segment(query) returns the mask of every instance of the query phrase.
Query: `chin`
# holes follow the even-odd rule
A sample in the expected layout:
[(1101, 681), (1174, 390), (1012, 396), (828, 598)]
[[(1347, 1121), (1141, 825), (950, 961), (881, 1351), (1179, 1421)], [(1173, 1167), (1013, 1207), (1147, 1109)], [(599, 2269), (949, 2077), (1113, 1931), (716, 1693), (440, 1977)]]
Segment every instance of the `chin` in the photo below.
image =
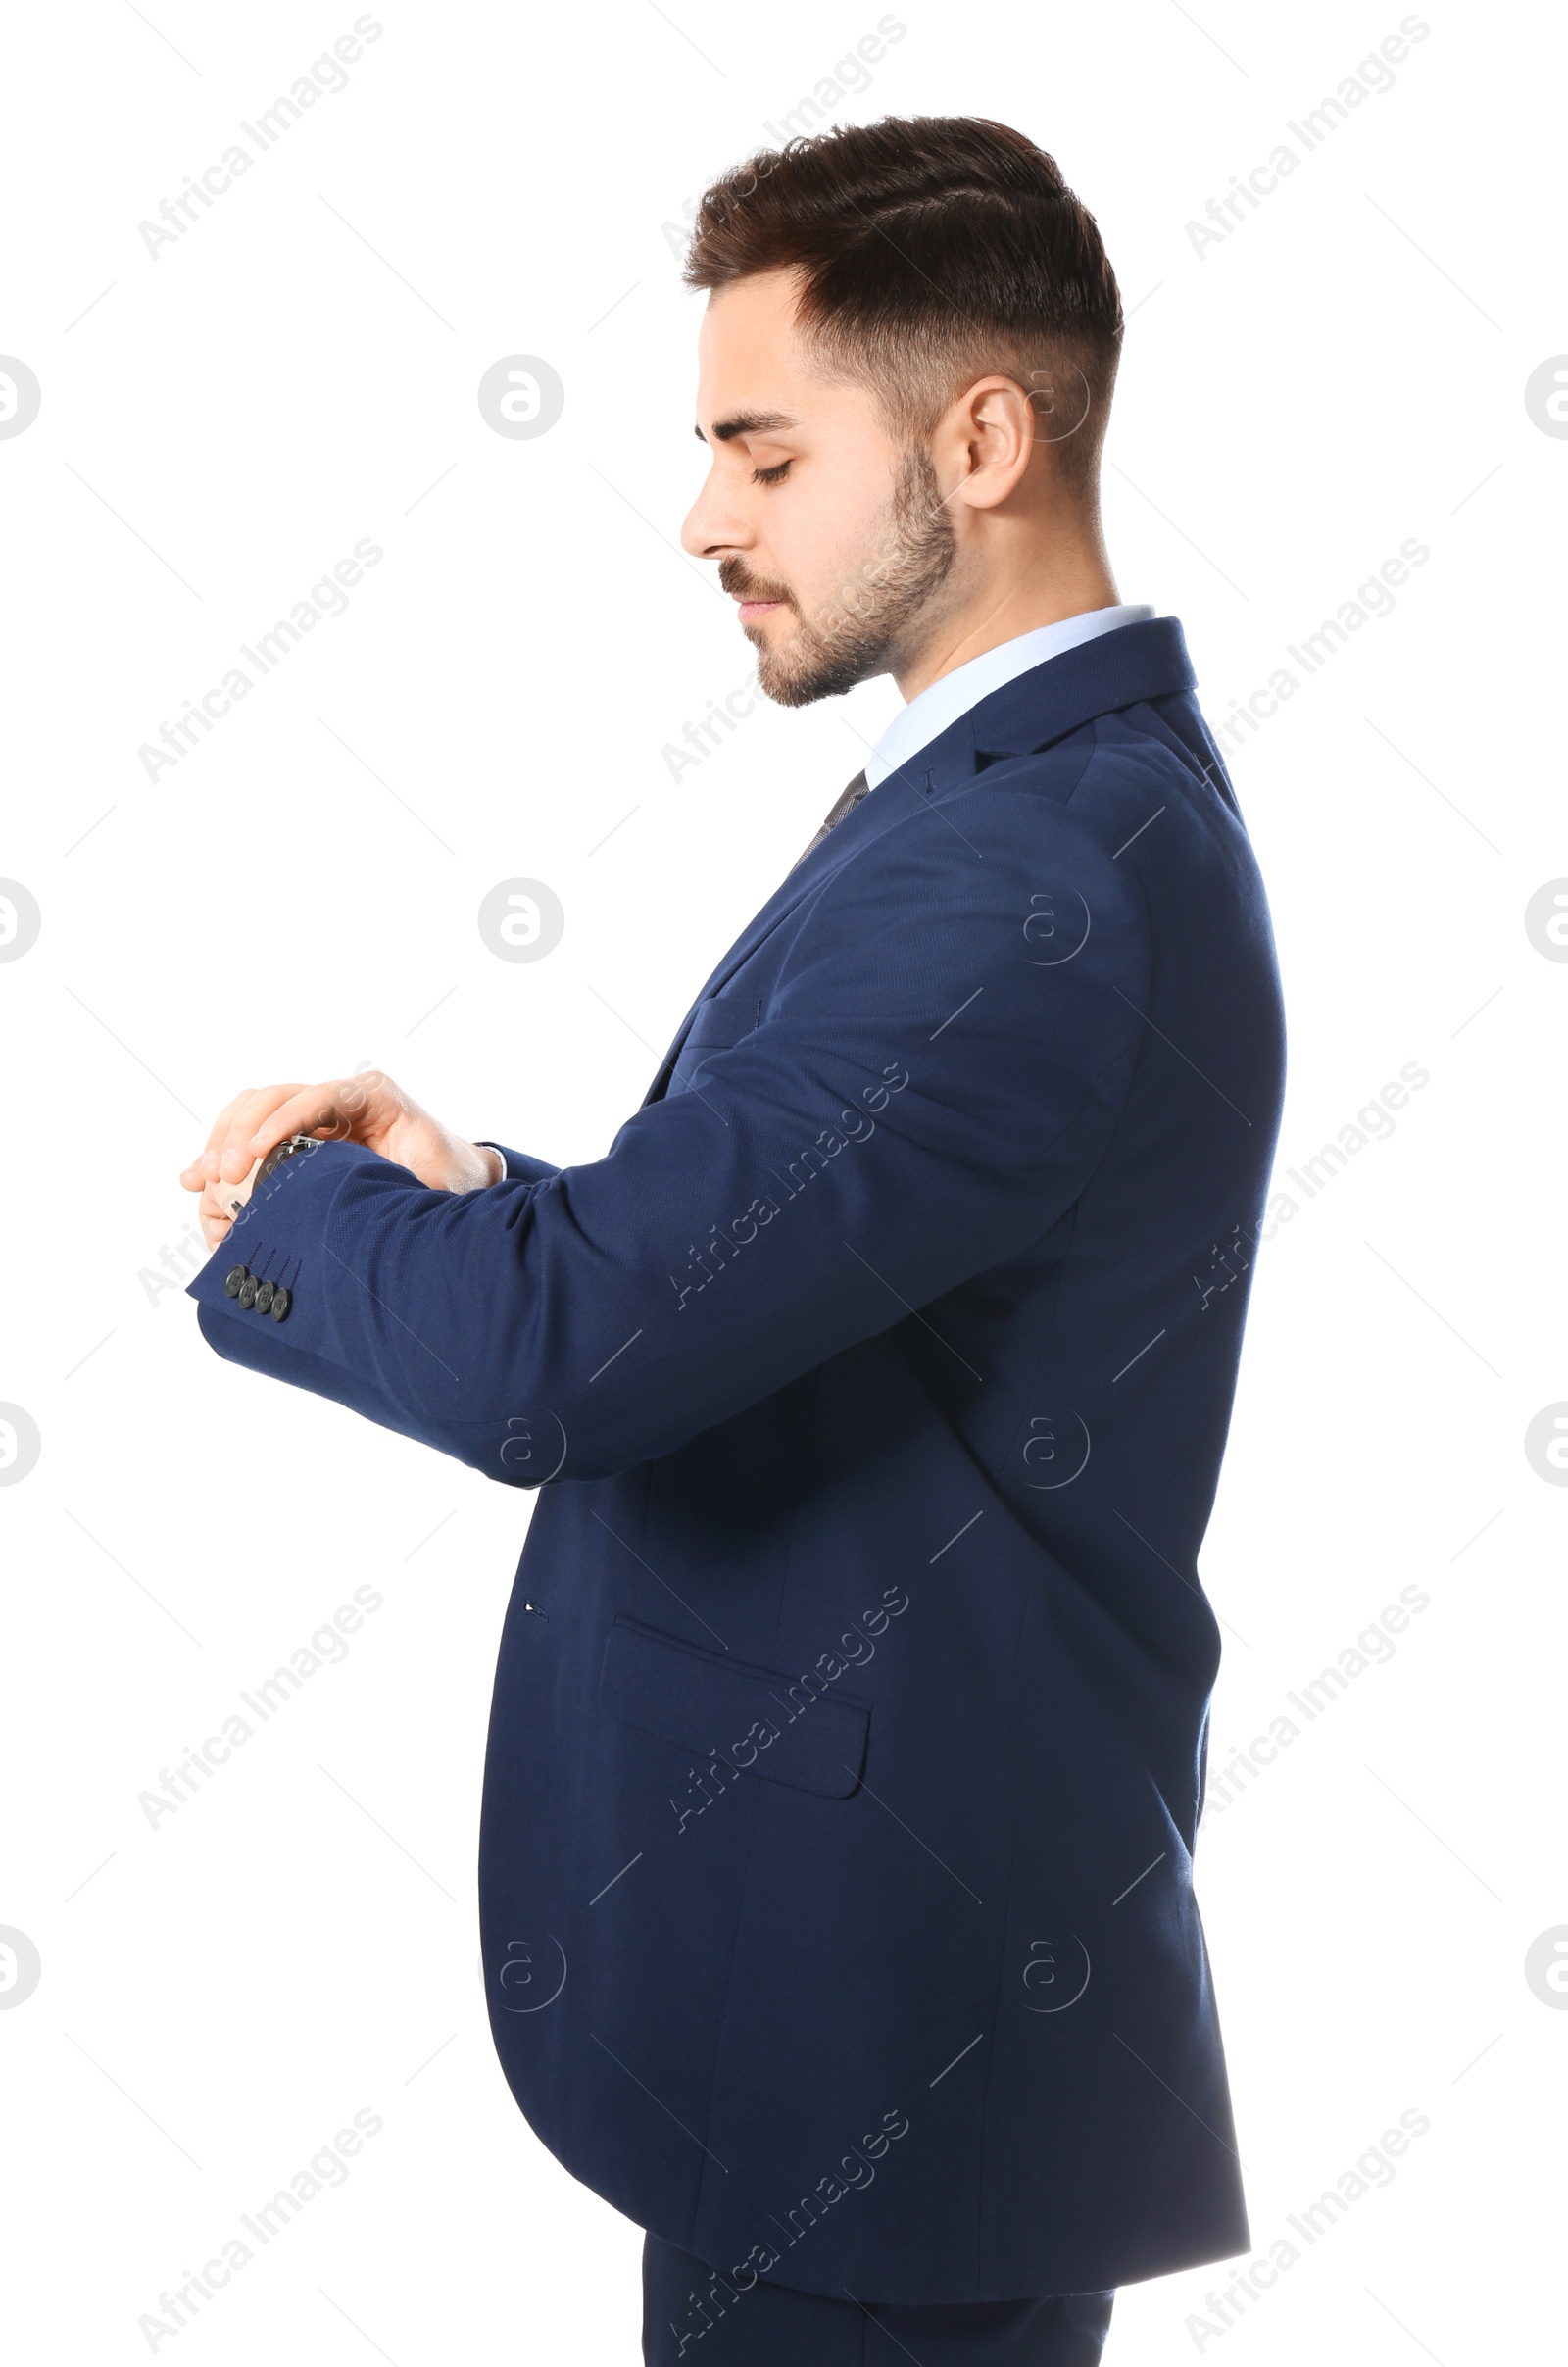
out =
[(757, 675), (759, 687), (769, 700), (787, 708), (802, 707), (812, 703), (827, 693), (810, 671), (792, 667), (785, 659), (763, 647), (759, 649)]
[(818, 650), (808, 661), (791, 663), (789, 656), (760, 652), (758, 665), (758, 685), (770, 700), (784, 707), (801, 708), (831, 697), (840, 697), (875, 673), (886, 670), (884, 663), (861, 663), (851, 657), (834, 660)]
[(742, 632), (756, 652), (758, 686), (770, 701), (787, 708), (805, 707), (829, 697), (841, 696), (871, 675), (887, 669), (886, 652), (879, 648), (873, 656), (858, 637), (836, 649), (802, 621), (797, 612), (788, 630), (775, 640), (766, 626), (743, 624)]
[(743, 634), (756, 653), (758, 682), (764, 695), (777, 704), (788, 706), (805, 704), (812, 694), (804, 690), (801, 678), (803, 671), (798, 659), (792, 655), (800, 629), (798, 623), (776, 645), (765, 625), (743, 625)]

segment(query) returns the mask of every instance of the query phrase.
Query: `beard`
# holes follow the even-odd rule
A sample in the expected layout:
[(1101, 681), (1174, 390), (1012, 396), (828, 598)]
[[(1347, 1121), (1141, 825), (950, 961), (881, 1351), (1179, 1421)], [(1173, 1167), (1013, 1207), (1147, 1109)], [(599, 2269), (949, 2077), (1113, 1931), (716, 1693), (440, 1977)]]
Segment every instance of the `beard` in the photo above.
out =
[(781, 602), (798, 614), (797, 628), (780, 648), (772, 648), (762, 627), (742, 626), (758, 653), (758, 681), (764, 694), (780, 706), (797, 707), (844, 693), (864, 680), (897, 669), (897, 661), (908, 651), (921, 616), (953, 567), (957, 544), (929, 456), (921, 447), (908, 453), (901, 465), (882, 527), (855, 578), (808, 619), (790, 587), (754, 578), (739, 558), (727, 557), (718, 567), (721, 589), (730, 596)]

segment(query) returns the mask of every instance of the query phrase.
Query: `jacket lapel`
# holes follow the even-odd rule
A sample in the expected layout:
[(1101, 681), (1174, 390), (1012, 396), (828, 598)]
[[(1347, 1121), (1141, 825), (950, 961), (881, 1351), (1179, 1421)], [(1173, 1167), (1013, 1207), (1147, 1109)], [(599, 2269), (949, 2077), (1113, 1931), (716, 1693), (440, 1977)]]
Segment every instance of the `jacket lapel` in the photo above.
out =
[(988, 696), (863, 797), (832, 831), (789, 871), (718, 963), (685, 1015), (642, 1106), (662, 1097), (699, 1007), (721, 989), (778, 924), (854, 852), (906, 814), (911, 800), (923, 805), (978, 770), (980, 757), (1036, 752), (1100, 715), (1197, 686), (1181, 626), (1176, 618), (1158, 618), (1124, 627), (1046, 662)]
[[(821, 876), (820, 857), (826, 842), (795, 866), (749, 923), (710, 976), (680, 1023), (659, 1072), (645, 1096), (643, 1106), (662, 1097), (699, 1007), (717, 992)], [(852, 821), (871, 802), (868, 794), (847, 818)]]
[(826, 838), (799, 860), (722, 958), (683, 1018), (659, 1072), (645, 1096), (643, 1106), (662, 1096), (699, 1007), (719, 991), (771, 932), (865, 837), (875, 835), (890, 817), (889, 782), (863, 795)]

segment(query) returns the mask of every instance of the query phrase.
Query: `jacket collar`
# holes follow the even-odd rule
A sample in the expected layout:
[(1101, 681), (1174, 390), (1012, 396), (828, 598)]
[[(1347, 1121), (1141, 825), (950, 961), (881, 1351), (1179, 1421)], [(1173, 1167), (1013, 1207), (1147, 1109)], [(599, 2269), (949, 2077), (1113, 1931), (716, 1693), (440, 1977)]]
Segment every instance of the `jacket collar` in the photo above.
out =
[(975, 749), (988, 756), (1037, 752), (1102, 715), (1197, 687), (1180, 620), (1166, 616), (1127, 625), (1044, 663), (996, 691), (970, 711)]
[(1172, 616), (1130, 624), (1046, 661), (989, 694), (885, 777), (781, 887), (757, 920), (783, 916), (772, 909), (787, 886), (792, 904), (857, 848), (908, 811), (911, 795), (922, 801), (976, 775), (990, 759), (1040, 752), (1101, 715), (1197, 687), (1180, 621)]

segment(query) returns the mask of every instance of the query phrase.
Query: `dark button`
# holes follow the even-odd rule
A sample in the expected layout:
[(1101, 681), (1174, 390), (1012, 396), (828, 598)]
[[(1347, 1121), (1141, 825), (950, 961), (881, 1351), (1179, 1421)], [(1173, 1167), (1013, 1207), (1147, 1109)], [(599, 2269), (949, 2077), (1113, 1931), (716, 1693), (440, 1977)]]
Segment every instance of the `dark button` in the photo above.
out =
[(236, 1264), (225, 1274), (224, 1285), (225, 1293), (232, 1298), (238, 1295), (244, 1282), (248, 1279), (248, 1269), (242, 1264)]
[(257, 1286), (255, 1278), (246, 1272), (245, 1277), (238, 1290), (238, 1303), (242, 1309), (250, 1309), (254, 1305)]
[(271, 1317), (274, 1321), (281, 1322), (287, 1317), (292, 1302), (292, 1295), (288, 1288), (279, 1285), (273, 1292), (270, 1307)]
[(275, 1285), (270, 1280), (261, 1280), (256, 1290), (254, 1303), (256, 1310), (265, 1314), (271, 1306), (275, 1292)]

